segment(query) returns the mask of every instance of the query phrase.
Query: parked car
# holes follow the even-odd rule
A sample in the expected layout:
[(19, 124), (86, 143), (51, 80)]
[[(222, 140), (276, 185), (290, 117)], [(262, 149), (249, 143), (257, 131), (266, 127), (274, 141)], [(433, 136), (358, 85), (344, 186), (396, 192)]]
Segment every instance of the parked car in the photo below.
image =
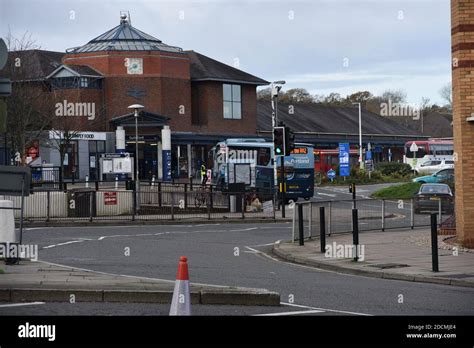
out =
[(418, 174), (432, 174), (442, 169), (453, 168), (454, 168), (454, 161), (452, 160), (444, 160), (438, 159), (440, 160), (430, 160), (423, 163), (417, 166), (416, 165), (415, 172)]
[(423, 184), (420, 188), (418, 192), (415, 197), (415, 205), (414, 209), (415, 213), (421, 213), (422, 211), (437, 212), (439, 211), (439, 203), (441, 199), (441, 207), (442, 213), (451, 214), (454, 212), (454, 197), (450, 188), (447, 184)]
[(428, 175), (415, 178), (411, 181), (424, 184), (425, 183), (441, 183), (445, 182), (454, 181), (454, 168), (445, 168), (447, 169), (442, 169), (438, 171), (431, 175)]

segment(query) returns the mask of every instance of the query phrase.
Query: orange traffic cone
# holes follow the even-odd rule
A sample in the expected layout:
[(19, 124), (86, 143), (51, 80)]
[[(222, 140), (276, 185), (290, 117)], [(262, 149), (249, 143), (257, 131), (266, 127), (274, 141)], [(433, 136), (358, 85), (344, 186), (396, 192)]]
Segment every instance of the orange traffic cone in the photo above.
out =
[(175, 315), (180, 316), (191, 315), (191, 303), (189, 285), (189, 280), (187, 260), (186, 256), (181, 256), (179, 262), (178, 270), (175, 284), (171, 307), (169, 315)]

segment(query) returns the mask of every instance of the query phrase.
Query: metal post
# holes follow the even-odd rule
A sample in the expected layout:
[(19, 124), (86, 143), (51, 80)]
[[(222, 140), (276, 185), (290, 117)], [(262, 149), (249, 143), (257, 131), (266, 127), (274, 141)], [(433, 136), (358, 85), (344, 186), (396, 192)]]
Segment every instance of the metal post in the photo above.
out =
[(213, 196), (212, 191), (213, 193), (212, 185), (213, 184), (209, 185), (210, 193), (210, 205), (212, 209), (213, 207)]
[[(25, 184), (25, 179), (23, 174), (22, 179), (22, 191), (21, 202), (20, 221), (19, 227), (20, 231), (20, 239), (19, 243), (21, 246), (22, 242), (23, 228), (24, 208), (24, 202)], [(18, 260), (19, 262), (19, 259)]]
[(439, 272), (438, 255), (438, 246), (437, 229), (436, 214), (432, 213), (431, 216), (431, 236), (432, 258), (432, 271), (435, 272)]
[(208, 221), (209, 220), (211, 219), (211, 200), (212, 192), (208, 192), (208, 198), (206, 202), (207, 206)]
[(354, 261), (357, 262), (359, 258), (358, 257), (359, 234), (358, 221), (358, 210), (356, 209), (352, 209), (352, 215), (353, 235), (353, 246), (355, 253)]
[(50, 190), (48, 190), (47, 193), (47, 215), (46, 222), (49, 222), (50, 220)]
[(161, 182), (159, 182), (158, 185), (158, 204), (160, 208), (162, 205), (162, 195), (161, 186)]
[(302, 204), (298, 204), (298, 216), (299, 222), (298, 220), (299, 228), (299, 245), (302, 246), (304, 245), (304, 230), (303, 211), (303, 206)]
[(382, 231), (386, 230), (385, 229), (385, 201), (386, 200), (382, 199)]
[(242, 215), (242, 219), (246, 218), (245, 217), (245, 194), (243, 193), (241, 193), (241, 200), (242, 204), (241, 205)]
[(118, 175), (116, 175), (115, 178), (115, 189), (118, 189)]
[(188, 205), (188, 201), (187, 197), (188, 199), (187, 189), (187, 185), (188, 184), (184, 183), (184, 206), (186, 210)]
[(85, 187), (88, 188), (89, 188), (89, 177), (87, 174), (85, 177)]
[(414, 199), (411, 199), (411, 220), (410, 225), (411, 223), (411, 228), (413, 231), (414, 227)]
[(323, 253), (327, 252), (326, 251), (326, 242), (325, 223), (325, 209), (324, 207), (320, 207), (320, 251)]
[(308, 234), (308, 238), (311, 239), (312, 237), (312, 204), (310, 201), (308, 204), (309, 213), (308, 211), (308, 229), (309, 233)]
[[(90, 217), (89, 221), (92, 222), (93, 220), (93, 195), (92, 197), (93, 192), (90, 191), (89, 194), (89, 203), (90, 207), (89, 211)], [(94, 193), (95, 195), (95, 192)]]
[(282, 218), (285, 218), (285, 214), (286, 194), (286, 189), (285, 176), (284, 169), (285, 171), (284, 160), (284, 155), (279, 158), (281, 159), (280, 176), (280, 189), (281, 193), (280, 195), (281, 199), (282, 213)]
[(137, 209), (139, 206), (139, 191), (140, 187), (139, 176), (139, 162), (138, 135), (138, 118), (139, 114), (137, 109), (136, 108), (134, 112), (135, 124), (135, 148), (136, 166), (135, 170), (136, 174), (135, 181), (135, 187), (136, 201)]
[(171, 219), (174, 220), (174, 192), (170, 192), (171, 196)]
[(441, 225), (442, 215), (442, 200), (440, 196), (439, 200), (438, 215), (438, 223), (439, 227)]
[(133, 207), (132, 212), (132, 221), (135, 221), (136, 213), (137, 213), (136, 198), (136, 194), (134, 189), (131, 193), (132, 193), (132, 203)]
[(293, 208), (293, 212), (292, 225), (292, 243), (296, 242), (295, 241), (295, 225), (296, 213), (296, 209)]
[(98, 191), (99, 191), (99, 181), (97, 180), (95, 180), (95, 190)]
[(328, 236), (332, 235), (331, 234), (331, 226), (332, 210), (332, 203), (333, 202), (329, 201), (328, 208), (329, 212), (328, 213)]

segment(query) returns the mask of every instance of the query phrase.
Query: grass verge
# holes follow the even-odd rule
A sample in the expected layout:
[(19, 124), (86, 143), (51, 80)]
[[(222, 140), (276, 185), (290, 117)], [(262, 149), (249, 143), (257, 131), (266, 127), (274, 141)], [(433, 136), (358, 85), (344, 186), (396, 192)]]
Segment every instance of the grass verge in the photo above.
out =
[(379, 190), (374, 193), (370, 196), (374, 198), (385, 199), (409, 199), (413, 198), (418, 191), (421, 185), (420, 183), (411, 182), (409, 183), (405, 183), (403, 184), (390, 186)]

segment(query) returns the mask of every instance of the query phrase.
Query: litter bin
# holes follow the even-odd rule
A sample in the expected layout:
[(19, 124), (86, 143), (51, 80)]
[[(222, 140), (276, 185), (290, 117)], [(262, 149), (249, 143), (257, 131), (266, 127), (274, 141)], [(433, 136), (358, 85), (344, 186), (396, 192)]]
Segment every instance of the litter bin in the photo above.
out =
[(16, 264), (19, 260), (18, 256), (13, 258), (8, 256), (7, 246), (14, 244), (19, 244), (19, 236), (15, 230), (14, 213), (13, 206), (13, 202), (8, 200), (0, 200), (0, 244), (5, 245), (3, 249), (7, 254), (1, 255), (0, 257), (5, 258), (5, 262), (8, 264)]
[(233, 183), (228, 185), (228, 191), (230, 195), (229, 200), (230, 198), (230, 211), (233, 212), (242, 212), (243, 207), (242, 204), (242, 195), (245, 191), (245, 183)]
[(68, 217), (96, 217), (96, 192), (94, 189), (86, 188), (79, 188), (68, 191)]

